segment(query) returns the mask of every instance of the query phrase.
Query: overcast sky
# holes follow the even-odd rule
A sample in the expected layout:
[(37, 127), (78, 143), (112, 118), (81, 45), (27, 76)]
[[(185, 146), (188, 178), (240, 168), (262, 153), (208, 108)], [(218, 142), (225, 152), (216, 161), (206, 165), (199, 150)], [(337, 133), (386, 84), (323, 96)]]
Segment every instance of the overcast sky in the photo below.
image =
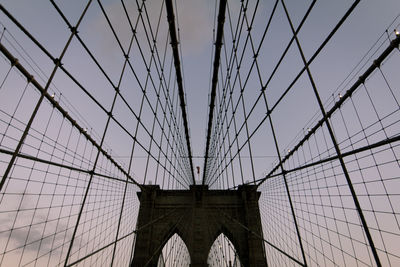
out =
[[(210, 69), (212, 57), (212, 45), (215, 5), (214, 1), (177, 0), (177, 17), (179, 21), (185, 88), (193, 153), (197, 157), (204, 155), (206, 128), (208, 113), (208, 96), (210, 89)], [(324, 50), (312, 64), (311, 69), (323, 99), (327, 99), (335, 89), (383, 32), (400, 11), (399, 0), (376, 1), (366, 0), (361, 2)], [(59, 54), (69, 35), (69, 30), (49, 1), (11, 0), (1, 0), (2, 4), (54, 55)], [(80, 27), (80, 35), (88, 44), (112, 79), (117, 80), (123, 61), (115, 41), (101, 32), (107, 26), (98, 4), (93, 2)], [(308, 59), (353, 2), (345, 0), (335, 1), (324, 0), (317, 3), (298, 36)], [(300, 103), (306, 103), (305, 106), (293, 108), (294, 103), (289, 102), (275, 118), (278, 122), (277, 129), (282, 147), (286, 146), (317, 110), (316, 101), (306, 101), (313, 96), (298, 89), (291, 97)], [(93, 71), (93, 66), (74, 41), (65, 58), (65, 64), (77, 78), (90, 88), (96, 87), (95, 96), (109, 106), (112, 98), (112, 90), (100, 89), (106, 81)], [(266, 77), (290, 38), (291, 33), (281, 5), (278, 5), (277, 12), (272, 22), (270, 32), (267, 37), (259, 61)], [(87, 116), (87, 120), (94, 124), (104, 124), (105, 117), (95, 115), (99, 112), (86, 103), (72, 90), (64, 90), (72, 84), (61, 75), (55, 78), (56, 85), (65, 91), (63, 95)], [(129, 46), (129, 26), (121, 14), (122, 10), (119, 0), (107, 0), (102, 2), (125, 48)], [(273, 87), (284, 87), (301, 67), (301, 62), (297, 51), (293, 49), (288, 53), (293, 53), (293, 61), (285, 63), (271, 84), (271, 103), (280, 95), (279, 90), (274, 94)], [(52, 63), (38, 51), (31, 42), (26, 41), (20, 31), (2, 14), (0, 20), (22, 42), (47, 75), (51, 72)], [(261, 1), (252, 33), (257, 43), (264, 29), (274, 1)], [(56, 1), (72, 24), (76, 22), (85, 5), (85, 1)], [(312, 1), (288, 0), (286, 4), (296, 27)], [(153, 25), (156, 25), (161, 6), (159, 1), (145, 1)], [(230, 1), (228, 5), (232, 18), (236, 16), (239, 9), (239, 1)], [(250, 82), (246, 89), (250, 100), (253, 90), (258, 92), (260, 85)], [(136, 4), (126, 1), (133, 18), (137, 12)], [(271, 155), (270, 149), (256, 150), (254, 154), (260, 156)], [(160, 36), (166, 36), (166, 25), (164, 12), (160, 32)], [(115, 154), (127, 156), (129, 151), (118, 151), (120, 145), (116, 144)], [(204, 159), (194, 159), (194, 165), (202, 166)], [(297, 120), (287, 123), (294, 113), (299, 116)], [(225, 33), (227, 46), (230, 50), (229, 33)], [(248, 13), (251, 14), (254, 3), (250, 1)], [(297, 87), (304, 88), (303, 83), (300, 79)], [(227, 25), (225, 31), (230, 31)]]

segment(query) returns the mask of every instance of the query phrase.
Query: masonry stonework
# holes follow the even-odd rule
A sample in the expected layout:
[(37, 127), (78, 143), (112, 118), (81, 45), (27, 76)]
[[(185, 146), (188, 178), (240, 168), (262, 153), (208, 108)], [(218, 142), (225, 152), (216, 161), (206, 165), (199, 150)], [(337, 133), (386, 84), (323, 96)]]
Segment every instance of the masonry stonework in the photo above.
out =
[(263, 267), (267, 266), (262, 235), (262, 229), (258, 201), (261, 193), (257, 191), (257, 187), (252, 185), (242, 185), (236, 190), (208, 190), (208, 186), (191, 186), (189, 190), (160, 190), (159, 185), (147, 185), (142, 192), (138, 193), (140, 203), (134, 256), (130, 267), (156, 266), (163, 247), (170, 237), (177, 233), (185, 243), (189, 251), (191, 262), (191, 267), (202, 267), (207, 266), (207, 258), (211, 247), (217, 237), (222, 233), (226, 235), (234, 245), (243, 266), (248, 267)]

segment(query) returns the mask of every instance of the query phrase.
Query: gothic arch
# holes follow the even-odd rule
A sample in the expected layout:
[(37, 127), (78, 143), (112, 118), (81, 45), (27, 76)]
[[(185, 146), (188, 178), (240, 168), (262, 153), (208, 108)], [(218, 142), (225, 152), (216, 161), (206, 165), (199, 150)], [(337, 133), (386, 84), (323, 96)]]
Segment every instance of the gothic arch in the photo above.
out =
[(210, 251), (211, 250), (211, 246), (213, 245), (220, 235), (223, 235), (227, 237), (234, 247), (240, 257), (243, 256), (239, 254), (243, 254), (238, 250), (239, 246), (239, 242), (237, 238), (235, 238), (235, 236), (225, 225), (221, 223), (219, 231), (216, 232), (214, 236), (213, 241), (210, 247)]
[[(179, 232), (174, 231), (174, 232), (162, 246), (158, 257), (158, 267), (165, 265), (160, 265), (160, 261), (161, 261), (168, 266), (172, 266), (172, 261), (174, 266), (181, 266), (186, 267), (190, 266), (191, 259), (189, 251), (185, 242), (182, 238), (178, 233)], [(183, 254), (183, 256), (187, 253), (186, 257), (180, 257), (176, 258), (177, 254)], [(176, 262), (176, 259), (184, 261)], [(181, 248), (182, 244), (184, 247), (183, 251)]]
[[(240, 261), (240, 256), (235, 245), (229, 237), (222, 230), (219, 235), (215, 239), (209, 251), (207, 259), (208, 266), (214, 266), (213, 263), (217, 263), (219, 267), (222, 261), (222, 266), (241, 266)], [(224, 253), (217, 253), (221, 251)], [(225, 253), (228, 251), (227, 255)]]

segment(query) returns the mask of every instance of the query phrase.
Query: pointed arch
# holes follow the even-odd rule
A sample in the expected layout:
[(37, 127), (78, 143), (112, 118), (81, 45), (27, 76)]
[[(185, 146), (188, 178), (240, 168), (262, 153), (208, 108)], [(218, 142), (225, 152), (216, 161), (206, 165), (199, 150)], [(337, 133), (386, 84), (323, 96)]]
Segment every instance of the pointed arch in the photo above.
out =
[(214, 242), (211, 247), (207, 258), (207, 262), (208, 266), (234, 267), (240, 267), (242, 266), (239, 255), (235, 246), (228, 236), (224, 233), (228, 233), (225, 231), (221, 231), (217, 237), (216, 237)]
[(190, 254), (185, 242), (176, 231), (165, 243), (160, 253), (157, 266), (160, 267), (179, 266), (186, 267), (190, 266), (191, 259)]

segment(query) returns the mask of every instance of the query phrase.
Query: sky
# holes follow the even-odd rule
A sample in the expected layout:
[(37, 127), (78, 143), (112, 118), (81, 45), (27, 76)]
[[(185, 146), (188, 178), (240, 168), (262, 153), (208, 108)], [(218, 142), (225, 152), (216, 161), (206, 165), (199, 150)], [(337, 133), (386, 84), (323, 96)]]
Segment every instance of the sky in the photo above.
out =
[[(179, 39), (189, 124), (194, 166), (203, 166), (209, 100), (216, 6), (214, 1), (176, 0), (177, 7), (176, 17), (179, 28)], [(310, 68), (323, 102), (337, 98), (337, 93), (343, 93), (348, 87), (338, 87), (400, 12), (399, 0), (374, 1), (366, 0), (361, 2), (323, 50), (313, 62)], [(79, 34), (109, 77), (108, 81), (74, 37), (62, 61), (66, 69), (107, 109), (111, 108), (114, 95), (113, 87), (109, 83), (117, 84), (124, 64), (124, 56), (105, 20), (97, 1), (93, 2), (78, 28)], [(48, 0), (0, 0), (1, 4), (56, 58), (60, 55), (70, 34), (69, 28)], [(319, 109), (306, 76), (304, 74), (295, 85), (293, 89), (277, 107), (272, 116), (280, 149), (284, 153), (295, 144), (291, 140), (303, 136), (306, 128), (312, 126), (309, 121)], [(107, 116), (70, 78), (61, 71), (57, 71), (50, 91), (79, 123), (100, 144)], [(310, 57), (353, 2), (346, 0), (322, 0), (317, 3), (298, 35), (306, 60)], [(82, 155), (83, 160), (77, 163), (72, 159), (72, 165), (90, 169), (95, 158), (86, 147), (60, 114), (53, 114), (50, 105), (43, 105), (34, 121), (32, 134), (52, 139)], [(9, 45), (19, 43), (31, 58), (19, 53), (23, 49), (9, 46), (9, 48), (43, 86), (55, 65), (1, 12), (0, 21), (7, 28)], [(264, 84), (292, 35), (280, 3), (257, 59)], [(120, 83), (121, 93), (129, 102), (136, 113), (140, 113), (141, 86), (149, 82), (146, 67), (141, 57), (142, 51), (147, 59), (150, 51), (146, 45), (147, 37), (142, 26), (138, 25), (137, 39), (144, 51), (134, 45), (129, 56), (138, 78), (131, 72), (127, 72)], [(250, 168), (247, 147), (243, 150), (244, 181), (262, 178), (277, 159), (271, 132), (267, 125), (252, 138), (252, 151), (256, 168), (254, 175)], [(266, 94), (271, 105), (277, 101), (284, 90), (303, 66), (297, 48), (292, 46), (278, 71), (269, 84)], [(115, 123), (111, 121), (103, 147), (128, 169), (132, 138)], [(0, 105), (7, 114), (12, 113), (26, 84), (25, 80), (12, 71), (8, 77), (9, 64), (1, 64), (0, 73), (7, 82), (0, 92)], [(129, 49), (131, 33), (128, 20), (122, 14), (123, 10), (119, 0), (103, 0), (102, 4), (107, 13), (124, 50)], [(170, 50), (167, 40), (167, 25), (165, 11), (157, 24), (162, 6), (159, 0), (147, 0), (146, 7), (153, 31), (159, 26), (157, 46), (161, 55), (165, 46)], [(165, 188), (184, 187), (180, 185), (171, 186), (158, 179), (159, 171), (155, 162), (151, 162), (145, 171), (146, 153), (142, 147), (135, 150), (136, 157), (132, 172), (137, 181), (142, 182), (145, 172), (149, 173), (146, 183), (155, 182)], [(33, 211), (32, 203), (39, 203), (39, 198), (19, 197), (26, 192), (36, 195), (40, 186), (26, 186), (22, 193), (17, 181), (10, 188), (18, 196), (10, 196), (2, 205), (8, 209), (17, 208), (9, 203), (19, 203), (20, 207)], [(251, 36), (255, 44), (259, 42), (275, 1), (260, 1)], [(63, 1), (57, 0), (57, 4), (69, 22), (75, 26), (87, 2), (76, 0)], [(229, 22), (234, 24), (240, 5), (240, 1), (229, 1), (224, 30), (224, 53), (232, 48), (232, 35)], [(117, 99), (114, 116), (131, 133), (135, 132), (136, 123), (121, 99)], [(248, 112), (262, 88), (257, 76), (252, 72), (246, 87), (244, 103)], [(285, 2), (296, 28), (312, 1), (289, 0)], [(31, 90), (22, 99), (23, 108), (18, 110), (15, 117), (23, 122), (27, 121), (39, 96)], [(26, 142), (33, 147), (24, 146), (23, 152), (30, 154), (45, 152), (39, 155), (48, 159), (52, 146), (35, 149), (36, 141), (33, 137)], [(265, 107), (256, 107), (249, 123), (250, 132), (265, 115)], [(115, 186), (115, 192), (103, 192), (105, 186), (99, 182), (95, 187), (100, 193), (92, 199), (95, 203), (98, 195), (110, 197), (122, 194), (123, 188)], [(153, 117), (149, 105), (144, 105), (142, 120), (147, 129), (152, 129)], [(253, 54), (247, 48), (241, 68), (241, 80), (246, 76)], [(118, 171), (109, 166), (106, 159), (96, 170), (111, 175), (122, 175)], [(124, 1), (133, 23), (138, 16), (136, 4), (132, 1)], [(377, 94), (382, 115), (394, 106)], [(138, 138), (147, 147), (150, 141), (145, 131), (139, 129)], [(10, 137), (7, 142), (1, 143), (2, 147), (12, 150), (17, 142)], [(17, 244), (25, 242), (26, 232), (22, 232), (12, 240)], [(221, 59), (221, 73), (225, 76), (227, 67), (225, 53)], [(20, 169), (21, 177), (41, 175)], [(11, 129), (8, 134), (18, 140), (20, 132)], [(5, 168), (8, 158), (2, 154), (1, 171)], [(239, 108), (238, 123), (243, 122), (243, 108)], [(149, 99), (155, 99), (156, 94), (149, 85)], [(243, 130), (239, 136), (239, 142), (244, 144), (246, 137)], [(254, 10), (254, 1), (249, 1), (248, 15)], [(365, 118), (371, 117), (370, 110), (365, 110), (360, 106)], [(236, 165), (231, 174), (238, 175), (242, 170)], [(69, 222), (62, 221), (59, 228), (67, 228)], [(393, 175), (395, 168), (389, 168), (385, 175)], [(12, 219), (3, 217), (4, 224), (11, 224)], [(163, 134), (157, 125), (154, 136)], [(174, 70), (168, 60), (165, 70)], [(115, 225), (114, 218), (109, 218), (106, 222)], [(238, 82), (235, 86), (235, 97), (238, 97)], [(31, 218), (39, 218), (46, 215), (39, 213)], [(151, 71), (155, 78), (156, 69), (153, 64)], [(42, 230), (32, 229), (33, 236)], [(158, 154), (156, 147), (151, 148), (152, 153)], [(236, 179), (230, 186), (242, 183)], [(58, 151), (64, 162), (65, 153)], [(392, 135), (399, 129), (390, 128)], [(375, 81), (371, 78), (370, 85), (375, 85)], [(343, 129), (337, 133), (339, 139)], [(32, 254), (38, 249), (33, 246)], [(386, 71), (393, 74), (393, 68)], [(392, 75), (395, 82), (398, 76)]]
[[(208, 116), (208, 97), (210, 89), (213, 31), (215, 4), (211, 1), (202, 1), (186, 0), (177, 2), (181, 49), (187, 107), (193, 155), (204, 156), (206, 128)], [(384, 2), (368, 0), (361, 2), (312, 66), (317, 85), (321, 88), (322, 99), (327, 99), (333, 91), (347, 75), (399, 12), (399, 2), (394, 0)], [(20, 1), (3, 0), (2, 4), (29, 29), (36, 38), (54, 55), (59, 54), (68, 36), (68, 30), (52, 6), (46, 1)], [(106, 21), (102, 18), (98, 7), (93, 5), (82, 23), (80, 32), (83, 39), (88, 40), (91, 48), (99, 57), (100, 62), (113, 79), (117, 79), (122, 60), (116, 47), (117, 45), (112, 38), (102, 38), (99, 34), (105, 27)], [(349, 5), (351, 1), (318, 1), (311, 15), (299, 35), (306, 57), (310, 57), (317, 47)], [(270, 37), (265, 43), (270, 56), (265, 61), (278, 57), (285, 41), (291, 34), (281, 10), (272, 23)], [(88, 86), (96, 86), (105, 81), (96, 73), (92, 72), (92, 66), (86, 67), (80, 52), (67, 52), (66, 64), (79, 58), (83, 61), (77, 65), (72, 65), (74, 74)], [(129, 40), (127, 23), (118, 15), (121, 11), (119, 1), (102, 1), (126, 48)], [(56, 1), (71, 22), (77, 21), (78, 17), (84, 6), (84, 1)], [(287, 1), (287, 5), (295, 24), (301, 19), (310, 1)], [(271, 11), (272, 1), (261, 1), (259, 14), (253, 35), (259, 38), (261, 30), (266, 23), (263, 15)], [(318, 108), (315, 104), (304, 109), (304, 116), (292, 129), (282, 125), (282, 134), (299, 130)], [(105, 90), (96, 90), (96, 97), (103, 99), (106, 105), (110, 105), (112, 92)], [(40, 55), (37, 60), (48, 75), (51, 67), (48, 60)], [(159, 1), (148, 1), (147, 5), (151, 17), (151, 12), (157, 13), (160, 7)], [(79, 108), (82, 104), (77, 97), (66, 92), (65, 97)], [(21, 33), (14, 29), (7, 19), (2, 18), (2, 22), (17, 36)], [(290, 116), (291, 110), (287, 107), (278, 119), (283, 121)], [(239, 8), (234, 1), (228, 4), (232, 14)], [(289, 144), (294, 135), (282, 138), (283, 145)], [(203, 166), (203, 158), (194, 158), (194, 165)], [(294, 58), (292, 63), (286, 65), (296, 66), (300, 61)], [(35, 49), (31, 43), (25, 42), (27, 49)], [(276, 78), (271, 87), (280, 82), (280, 78)], [(128, 2), (127, 6), (134, 11), (134, 5)], [(85, 68), (85, 75), (80, 77), (82, 67)], [(295, 73), (298, 68), (294, 67), (288, 74)], [(266, 74), (271, 66), (265, 63)], [(270, 153), (260, 151), (260, 157)], [(90, 82), (83, 76), (93, 77)], [(87, 120), (93, 120), (94, 114)], [(125, 152), (117, 154), (126, 156)], [(286, 69), (282, 69), (283, 77)], [(88, 114), (93, 113), (87, 108)]]

